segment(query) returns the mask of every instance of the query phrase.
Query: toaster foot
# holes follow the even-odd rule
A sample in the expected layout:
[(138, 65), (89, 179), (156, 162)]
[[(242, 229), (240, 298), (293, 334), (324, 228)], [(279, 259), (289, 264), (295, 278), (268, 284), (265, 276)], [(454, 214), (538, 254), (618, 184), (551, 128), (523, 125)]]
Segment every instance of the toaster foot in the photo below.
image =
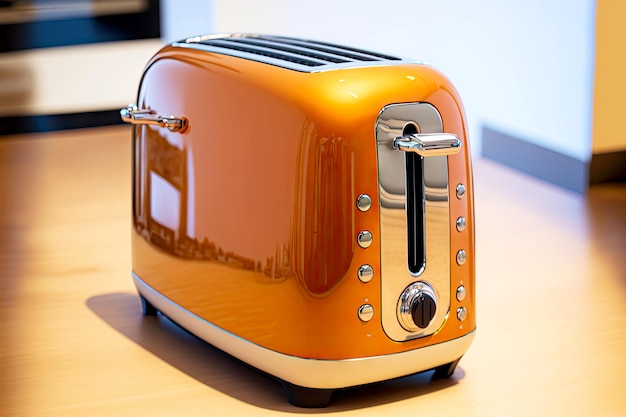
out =
[(140, 295), (141, 304), (142, 310), (142, 314), (145, 316), (156, 316), (157, 314), (157, 309), (144, 297)]
[(304, 387), (292, 384), (286, 381), (280, 380), (281, 383), (290, 403), (295, 406), (305, 408), (323, 408), (328, 406), (332, 395), (334, 391), (333, 389), (320, 389)]
[(458, 359), (452, 362), (435, 368), (435, 372), (434, 373), (433, 378), (439, 379), (448, 378), (453, 374), (461, 358), (458, 358)]

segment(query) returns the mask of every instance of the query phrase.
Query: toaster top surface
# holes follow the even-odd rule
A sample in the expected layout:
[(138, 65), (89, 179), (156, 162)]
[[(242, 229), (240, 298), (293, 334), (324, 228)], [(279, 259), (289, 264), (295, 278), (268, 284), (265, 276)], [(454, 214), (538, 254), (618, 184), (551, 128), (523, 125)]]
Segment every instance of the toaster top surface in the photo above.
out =
[(173, 42), (172, 46), (189, 48), (238, 57), (302, 72), (319, 72), (333, 69), (368, 66), (391, 65), (407, 63), (421, 63), (420, 61), (393, 56), (370, 51), (323, 42), (289, 37), (255, 34), (218, 34), (193, 37), (177, 42)]

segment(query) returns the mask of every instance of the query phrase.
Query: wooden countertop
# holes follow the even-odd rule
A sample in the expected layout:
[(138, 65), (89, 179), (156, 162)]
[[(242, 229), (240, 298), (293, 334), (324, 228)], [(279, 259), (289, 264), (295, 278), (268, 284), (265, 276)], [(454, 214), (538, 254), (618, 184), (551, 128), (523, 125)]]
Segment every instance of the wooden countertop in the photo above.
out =
[(287, 403), (279, 383), (247, 367), (176, 327), (165, 318), (142, 317), (130, 274), (130, 129), (124, 126), (0, 138), (0, 220), (2, 225), (0, 247), (0, 416), (262, 416), (319, 414), (389, 416), (626, 416), (626, 184), (595, 186), (586, 197), (572, 193), (479, 158), (475, 159), (477, 241), (478, 331), (474, 342), (450, 380), (431, 381), (428, 373), (334, 393), (328, 409), (298, 409)]

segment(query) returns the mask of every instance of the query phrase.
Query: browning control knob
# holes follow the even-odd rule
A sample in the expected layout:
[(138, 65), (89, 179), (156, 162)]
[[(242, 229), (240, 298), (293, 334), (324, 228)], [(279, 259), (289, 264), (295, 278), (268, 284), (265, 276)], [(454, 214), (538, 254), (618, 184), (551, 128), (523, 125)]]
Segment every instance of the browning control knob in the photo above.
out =
[(419, 294), (415, 299), (412, 305), (411, 309), (411, 313), (413, 321), (419, 328), (423, 329), (427, 327), (435, 316), (436, 308), (436, 304), (434, 299), (430, 295), (426, 294)]
[(427, 328), (435, 316), (436, 312), (436, 296), (434, 290), (429, 284), (420, 281), (412, 284), (403, 291), (398, 304), (398, 318), (401, 325), (408, 331), (417, 331)]

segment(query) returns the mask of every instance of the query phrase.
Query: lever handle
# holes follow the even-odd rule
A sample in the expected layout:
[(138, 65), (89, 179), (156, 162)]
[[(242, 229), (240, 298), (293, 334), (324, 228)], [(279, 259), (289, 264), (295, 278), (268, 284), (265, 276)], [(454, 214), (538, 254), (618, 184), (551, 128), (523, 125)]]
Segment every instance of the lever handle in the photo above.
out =
[(413, 152), (425, 157), (433, 156), (450, 155), (458, 153), (461, 147), (461, 142), (456, 135), (447, 133), (418, 133), (395, 138), (393, 142), (394, 148), (407, 152)]
[(136, 105), (131, 105), (120, 110), (120, 115), (123, 121), (129, 123), (137, 125), (157, 125), (168, 129), (173, 132), (186, 130), (188, 126), (188, 121), (184, 118), (178, 118), (174, 116), (166, 117), (158, 115), (156, 111), (149, 109), (138, 109)]

